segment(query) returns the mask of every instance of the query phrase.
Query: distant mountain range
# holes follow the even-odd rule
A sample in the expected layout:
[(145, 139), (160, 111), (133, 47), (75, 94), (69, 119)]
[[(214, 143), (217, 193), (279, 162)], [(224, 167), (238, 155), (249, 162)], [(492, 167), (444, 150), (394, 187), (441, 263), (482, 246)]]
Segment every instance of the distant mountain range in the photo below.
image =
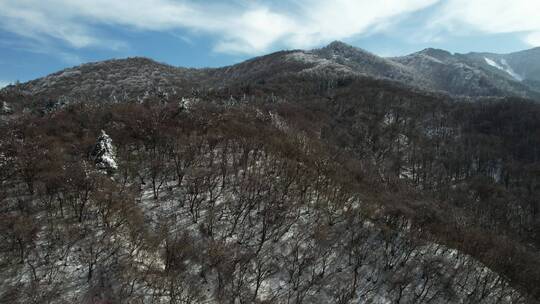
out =
[(427, 49), (402, 57), (385, 58), (341, 42), (334, 42), (323, 48), (305, 51), (301, 50), (283, 51), (256, 58), (234, 65), (220, 68), (192, 69), (175, 67), (144, 58), (133, 58), (105, 61), (85, 64), (71, 68), (19, 85), (18, 89), (26, 94), (41, 98), (70, 100), (85, 98), (96, 98), (102, 101), (110, 101), (141, 98), (153, 93), (177, 94), (184, 95), (193, 90), (213, 90), (233, 85), (265, 82), (272, 79), (289, 75), (320, 76), (331, 78), (350, 77), (363, 77), (388, 80), (416, 89), (450, 95), (475, 97), (486, 96), (509, 96), (540, 99), (540, 48), (508, 54), (476, 53), (454, 54), (438, 49)]

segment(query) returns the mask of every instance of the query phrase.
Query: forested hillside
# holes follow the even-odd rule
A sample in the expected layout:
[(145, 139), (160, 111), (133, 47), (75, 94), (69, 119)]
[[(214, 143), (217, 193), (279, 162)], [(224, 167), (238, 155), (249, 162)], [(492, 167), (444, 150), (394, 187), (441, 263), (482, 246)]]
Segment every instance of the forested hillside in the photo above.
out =
[[(0, 137), (0, 303), (14, 303), (537, 303), (540, 299), (540, 105), (536, 101), (512, 97), (456, 98), (439, 93), (427, 92), (388, 80), (370, 78), (334, 64), (280, 60), (292, 53), (286, 52), (220, 71), (194, 71), (166, 89), (141, 90), (114, 101), (103, 102), (92, 86), (76, 93), (67, 82), (50, 90), (33, 91), (38, 81), (1, 90)], [(145, 72), (152, 63), (136, 61)], [(192, 86), (203, 73), (205, 82)]]

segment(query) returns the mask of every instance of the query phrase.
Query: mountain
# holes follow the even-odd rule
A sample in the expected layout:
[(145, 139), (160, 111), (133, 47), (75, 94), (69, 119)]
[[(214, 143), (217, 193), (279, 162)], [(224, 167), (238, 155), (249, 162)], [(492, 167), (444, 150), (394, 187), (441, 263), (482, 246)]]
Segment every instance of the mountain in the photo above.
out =
[(384, 58), (341, 42), (334, 42), (323, 48), (307, 51), (300, 50), (284, 51), (256, 58), (228, 67), (209, 69), (193, 69), (179, 68), (160, 63), (144, 58), (132, 58), (91, 63), (71, 68), (17, 86), (17, 90), (38, 99), (63, 103), (75, 100), (98, 99), (104, 101), (141, 100), (149, 96), (176, 95), (187, 96), (198, 90), (216, 90), (234, 85), (254, 83), (263, 83), (272, 79), (290, 75), (321, 76), (332, 78), (363, 77), (391, 81), (417, 89), (456, 96), (480, 97), (485, 96), (514, 96), (540, 99), (540, 69), (538, 65), (539, 49), (503, 55), (478, 53), (462, 54), (452, 54), (442, 50), (428, 49), (402, 57)]
[(518, 81), (525, 83), (536, 90), (540, 90), (540, 48), (535, 48), (533, 49), (506, 54), (480, 53), (471, 53), (464, 55), (481, 63), (486, 63), (491, 66)]
[(103, 99), (107, 101), (113, 101), (124, 98), (142, 97), (149, 92), (158, 93), (161, 89), (178, 90), (188, 90), (205, 75), (204, 70), (187, 69), (174, 67), (156, 62), (150, 59), (138, 57), (119, 60), (109, 60), (100, 62), (84, 64), (80, 66), (69, 68), (53, 74), (20, 85), (19, 90), (28, 95), (40, 97), (46, 99), (78, 99), (82, 100), (91, 99)]
[(494, 68), (489, 61), (474, 60), (469, 56), (458, 54), (452, 54), (443, 50), (427, 49), (416, 53), (402, 57), (393, 58), (393, 60), (413, 69), (416, 74), (420, 75), (426, 80), (427, 88), (447, 92), (453, 95), (480, 96), (508, 96), (535, 97), (539, 96), (535, 88), (529, 86), (521, 82), (521, 80), (498, 68)]
[(140, 57), (86, 64), (0, 90), (0, 140), (0, 303), (398, 303), (537, 304), (540, 298), (540, 105), (534, 98), (526, 77), (520, 82), (508, 72), (527, 74), (513, 62), (504, 67), (497, 57), (455, 54), (433, 48), (399, 58), (383, 58), (337, 41), (321, 49), (282, 51), (218, 69), (189, 69), (173, 67)]
[(341, 42), (334, 42), (327, 46), (318, 50), (313, 51), (313, 53), (328, 60), (335, 62), (348, 67), (352, 70), (372, 77), (392, 79), (400, 82), (411, 83), (422, 79), (410, 69), (392, 60), (380, 57), (361, 49), (350, 46)]

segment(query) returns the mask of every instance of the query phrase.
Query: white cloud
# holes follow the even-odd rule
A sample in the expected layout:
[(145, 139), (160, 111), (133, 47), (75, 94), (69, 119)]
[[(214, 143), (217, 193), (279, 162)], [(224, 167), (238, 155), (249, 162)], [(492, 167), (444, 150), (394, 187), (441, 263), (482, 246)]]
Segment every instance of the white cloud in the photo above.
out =
[(280, 39), (290, 34), (291, 29), (295, 29), (296, 25), (292, 20), (283, 15), (272, 12), (265, 8), (258, 8), (246, 11), (239, 16), (230, 20), (226, 21), (221, 29), (224, 31), (225, 37), (219, 41), (215, 50), (223, 52), (246, 53), (257, 53), (265, 50), (271, 45)]
[(252, 1), (208, 2), (181, 0), (92, 0), (0, 0), (0, 25), (3, 29), (45, 44), (60, 40), (75, 48), (82, 48), (91, 46), (110, 47), (122, 44), (107, 37), (97, 25), (120, 26), (140, 30), (165, 31), (182, 29), (190, 31), (207, 33), (216, 37), (215, 50), (222, 52), (259, 53), (267, 50), (276, 43), (291, 48), (302, 48), (315, 46), (332, 40), (349, 38), (358, 35), (372, 32), (387, 24), (397, 17), (430, 6), (439, 0), (304, 0), (292, 0), (284, 1), (277, 6), (271, 1), (256, 0)]
[(530, 45), (537, 47), (540, 46), (540, 31), (536, 32), (534, 32), (529, 34), (525, 37), (525, 41)]
[(540, 1), (536, 0), (448, 0), (446, 3), (436, 15), (432, 23), (432, 27), (442, 27), (452, 31), (466, 32), (473, 30), (489, 34), (506, 33), (515, 33), (521, 36), (525, 42), (533, 46), (540, 46), (540, 20), (539, 16), (540, 8)]
[(291, 48), (310, 48), (335, 40), (341, 40), (385, 30), (399, 31), (399, 22), (409, 14), (428, 7), (433, 7), (431, 20), (423, 25), (418, 25), (418, 39), (423, 41), (450, 35), (480, 32), (488, 34), (501, 33), (516, 33), (527, 43), (534, 46), (540, 46), (540, 0), (452, 0), (286, 0), (278, 2), (269, 0), (204, 1), (188, 0), (40, 0), (0, 0), (0, 28), (24, 37), (49, 49), (58, 49), (58, 40), (74, 48), (99, 47), (114, 49), (127, 48), (126, 44), (111, 37), (103, 26), (120, 27), (134, 30), (149, 31), (184, 32), (180, 35), (189, 39), (189, 34), (207, 33), (214, 41), (214, 49), (219, 52), (254, 54), (262, 53), (276, 46)]
[(351, 0), (341, 0), (327, 1), (313, 0), (311, 1), (304, 1), (302, 21), (298, 29), (292, 33), (290, 43), (302, 47), (308, 47), (332, 40), (343, 39), (375, 31), (389, 23), (395, 18), (430, 6), (439, 1), (437, 0), (380, 0), (376, 1), (370, 0), (365, 1)]
[(8, 81), (0, 80), (0, 89), (5, 87), (11, 84), (13, 82)]

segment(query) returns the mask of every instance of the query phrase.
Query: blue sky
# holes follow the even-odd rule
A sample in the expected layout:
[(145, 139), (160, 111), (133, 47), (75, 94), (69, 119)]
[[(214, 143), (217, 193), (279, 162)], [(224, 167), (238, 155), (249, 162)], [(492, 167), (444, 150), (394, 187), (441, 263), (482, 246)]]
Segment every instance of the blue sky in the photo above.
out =
[(0, 0), (0, 87), (17, 80), (24, 81), (40, 77), (64, 68), (92, 61), (133, 56), (143, 56), (174, 65), (190, 67), (214, 67), (236, 63), (248, 58), (283, 49), (307, 49), (319, 47), (335, 40), (341, 40), (383, 56), (403, 55), (429, 47), (441, 48), (454, 52), (485, 51), (504, 53), (540, 46), (540, 0), (280, 0), (112, 0)]

